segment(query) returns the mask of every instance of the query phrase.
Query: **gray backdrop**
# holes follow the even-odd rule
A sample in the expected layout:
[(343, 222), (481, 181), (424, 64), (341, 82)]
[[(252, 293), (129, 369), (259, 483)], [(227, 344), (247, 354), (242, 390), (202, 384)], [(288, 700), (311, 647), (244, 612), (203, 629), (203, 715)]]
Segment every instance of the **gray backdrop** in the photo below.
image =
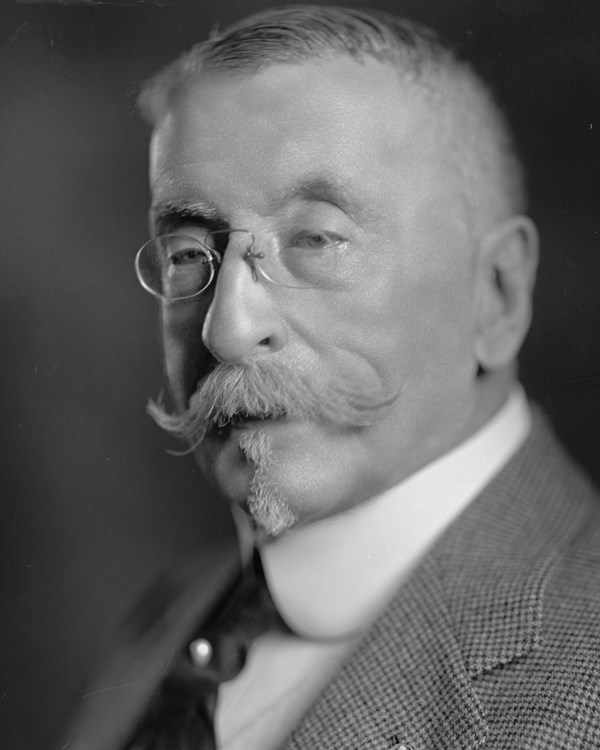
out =
[[(144, 414), (144, 401), (162, 387), (154, 303), (137, 285), (132, 264), (136, 249), (146, 238), (146, 128), (135, 115), (134, 98), (140, 81), (220, 23), (224, 24), (269, 3), (172, 0), (105, 2), (90, 4), (20, 3), (0, 10), (0, 181), (2, 216), (0, 224), (0, 411), (2, 431), (2, 662), (0, 667), (1, 747), (13, 750), (48, 747), (64, 711), (107, 633), (135, 596), (157, 573), (211, 537), (231, 533), (226, 511), (205, 488), (191, 460), (166, 455), (166, 441)], [(573, 452), (600, 477), (600, 268), (599, 263), (600, 221), (600, 4), (593, 0), (416, 0), (372, 3), (377, 7), (399, 10), (439, 26), (462, 43), (495, 86), (516, 127), (531, 174), (532, 213), (541, 228), (543, 258), (536, 300), (536, 321), (523, 357), (523, 378), (531, 394), (543, 404)]]

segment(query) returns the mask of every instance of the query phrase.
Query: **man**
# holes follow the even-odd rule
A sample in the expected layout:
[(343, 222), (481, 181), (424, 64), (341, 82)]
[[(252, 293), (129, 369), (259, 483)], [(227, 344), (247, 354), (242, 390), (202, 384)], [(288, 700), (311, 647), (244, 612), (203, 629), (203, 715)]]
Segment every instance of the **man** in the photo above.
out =
[(237, 619), (220, 599), (238, 570), (237, 562), (204, 558), (199, 569), (169, 586), (170, 605), (147, 599), (107, 675), (96, 683), (99, 702), (83, 707), (67, 739), (75, 748), (211, 748), (212, 710), (216, 695), (216, 742), (221, 748), (505, 748), (596, 747), (600, 739), (597, 623), (600, 601), (594, 582), (600, 539), (598, 505), (593, 491), (569, 463), (516, 384), (516, 358), (530, 322), (537, 253), (537, 234), (525, 211), (523, 177), (505, 122), (482, 82), (428, 31), (411, 23), (375, 12), (297, 6), (264, 11), (192, 50), (146, 85), (140, 105), (154, 127), (151, 151), (153, 239), (140, 250), (135, 263), (142, 286), (160, 299), (166, 370), (177, 413), (152, 403), (151, 412), (161, 426), (188, 441), (203, 471), (235, 511), (245, 565), (257, 544), (270, 595), (284, 623), (261, 635), (253, 631), (248, 665), (213, 692), (205, 691), (219, 627)]

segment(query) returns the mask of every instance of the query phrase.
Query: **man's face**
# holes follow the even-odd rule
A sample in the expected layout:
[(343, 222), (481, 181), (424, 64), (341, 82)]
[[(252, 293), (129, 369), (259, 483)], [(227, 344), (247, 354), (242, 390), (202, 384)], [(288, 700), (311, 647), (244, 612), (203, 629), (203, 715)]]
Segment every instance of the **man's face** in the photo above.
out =
[(162, 305), (167, 376), (179, 408), (185, 408), (198, 383), (219, 361), (239, 366), (254, 361), (279, 363), (301, 374), (305, 381), (342, 381), (355, 394), (390, 396), (391, 402), (373, 424), (342, 424), (322, 415), (302, 419), (240, 420), (223, 431), (210, 431), (195, 453), (202, 468), (228, 499), (244, 504), (257, 466), (239, 446), (258, 433), (269, 442), (269, 461), (262, 471), (301, 522), (338, 513), (395, 484), (461, 440), (474, 411), (473, 300), (473, 253), (459, 181), (436, 127), (436, 108), (422, 93), (400, 82), (394, 69), (372, 60), (363, 64), (341, 57), (326, 61), (294, 65), (274, 65), (256, 74), (203, 76), (179, 97), (153, 136), (151, 176), (154, 207), (185, 207), (185, 216), (175, 214), (157, 229), (194, 235), (208, 225), (244, 229), (255, 235), (255, 252), (278, 234), (310, 236), (320, 232), (343, 240), (346, 253), (334, 276), (320, 287), (296, 289), (276, 285), (259, 276), (256, 281), (243, 257), (247, 245), (237, 239), (227, 249), (215, 284), (199, 298)]

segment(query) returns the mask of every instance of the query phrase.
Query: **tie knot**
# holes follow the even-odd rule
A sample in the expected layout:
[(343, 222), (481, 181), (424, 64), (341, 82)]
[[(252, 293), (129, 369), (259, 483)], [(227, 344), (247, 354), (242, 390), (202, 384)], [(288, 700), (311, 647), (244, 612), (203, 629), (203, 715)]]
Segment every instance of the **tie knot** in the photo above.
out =
[(235, 633), (226, 634), (222, 633), (196, 639), (190, 644), (189, 649), (191, 660), (196, 668), (205, 678), (219, 682), (230, 680), (237, 676), (243, 669), (250, 644)]
[(228, 599), (224, 608), (209, 627), (197, 631), (196, 636), (189, 646), (189, 652), (193, 664), (204, 678), (218, 682), (230, 680), (237, 676), (244, 667), (248, 652), (254, 640), (269, 629), (285, 627), (270, 596), (258, 554), (256, 553), (253, 566), (247, 570), (237, 589)]

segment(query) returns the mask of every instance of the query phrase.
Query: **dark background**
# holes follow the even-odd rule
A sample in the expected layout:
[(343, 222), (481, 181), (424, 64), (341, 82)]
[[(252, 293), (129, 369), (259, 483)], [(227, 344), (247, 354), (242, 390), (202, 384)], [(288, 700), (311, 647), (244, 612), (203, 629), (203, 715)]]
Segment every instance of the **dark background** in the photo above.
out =
[[(146, 128), (135, 115), (134, 101), (139, 82), (207, 33), (218, 22), (225, 24), (269, 3), (184, 0), (105, 2), (23, 3), (0, 9), (0, 423), (2, 427), (2, 640), (0, 672), (0, 747), (12, 750), (47, 747), (80, 680), (115, 621), (154, 575), (215, 535), (231, 533), (226, 511), (205, 489), (190, 459), (174, 458), (165, 453), (166, 441), (144, 414), (144, 403), (162, 387), (154, 303), (137, 285), (132, 264), (136, 249), (146, 238)], [(600, 4), (595, 0), (414, 0), (372, 3), (429, 22), (460, 42), (494, 86), (514, 124), (531, 177), (532, 212), (542, 235), (542, 264), (536, 298), (536, 320), (522, 359), (522, 375), (529, 392), (542, 403), (571, 450), (600, 478)]]

